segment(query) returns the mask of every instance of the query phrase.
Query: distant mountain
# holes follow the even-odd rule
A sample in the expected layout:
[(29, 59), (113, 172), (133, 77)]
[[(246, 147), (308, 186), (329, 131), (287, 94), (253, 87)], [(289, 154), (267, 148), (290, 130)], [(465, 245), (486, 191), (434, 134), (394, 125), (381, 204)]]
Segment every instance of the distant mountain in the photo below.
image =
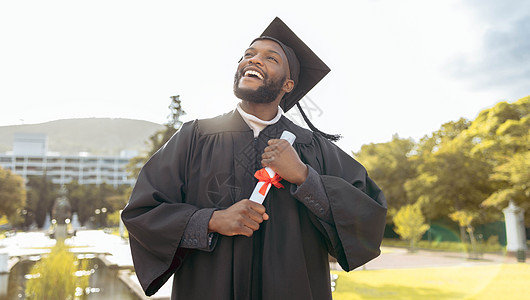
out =
[(83, 119), (66, 119), (37, 124), (18, 125), (8, 126), (0, 126), (0, 152), (12, 151), (13, 147), (13, 139), (15, 133), (42, 133), (47, 135), (48, 139), (48, 151), (64, 154), (76, 154), (80, 152), (88, 152), (92, 154), (105, 155), (117, 155), (123, 150), (134, 150), (141, 151), (146, 150), (146, 142), (149, 136), (158, 130), (163, 128), (163, 125), (147, 121), (128, 119), (100, 118), (87, 118)]

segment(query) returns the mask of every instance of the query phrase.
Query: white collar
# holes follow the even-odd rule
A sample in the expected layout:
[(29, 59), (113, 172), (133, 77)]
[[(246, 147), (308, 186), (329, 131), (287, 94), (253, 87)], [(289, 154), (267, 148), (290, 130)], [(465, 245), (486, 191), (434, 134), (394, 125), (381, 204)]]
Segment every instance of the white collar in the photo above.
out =
[(278, 111), (276, 116), (271, 120), (270, 121), (266, 121), (262, 120), (255, 116), (244, 111), (241, 107), (241, 103), (238, 103), (236, 108), (243, 119), (249, 126), (254, 132), (254, 136), (256, 137), (258, 136), (260, 131), (264, 129), (267, 126), (272, 125), (278, 122), (284, 113), (281, 107), (278, 107)]

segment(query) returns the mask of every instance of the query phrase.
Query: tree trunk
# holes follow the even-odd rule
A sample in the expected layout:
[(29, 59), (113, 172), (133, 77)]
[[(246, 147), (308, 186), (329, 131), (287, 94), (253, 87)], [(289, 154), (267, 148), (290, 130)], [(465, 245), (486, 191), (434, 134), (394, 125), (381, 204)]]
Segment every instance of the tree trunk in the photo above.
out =
[(464, 247), (465, 252), (468, 253), (469, 253), (467, 245), (467, 236), (465, 231), (466, 231), (464, 226), (461, 226), (459, 225), (461, 240), (462, 243)]
[(467, 230), (469, 234), (471, 245), (472, 249), (471, 247), (470, 258), (473, 259), (478, 259), (479, 257), (479, 255), (477, 247), (476, 239), (474, 235), (474, 230), (472, 226), (468, 224), (467, 229)]

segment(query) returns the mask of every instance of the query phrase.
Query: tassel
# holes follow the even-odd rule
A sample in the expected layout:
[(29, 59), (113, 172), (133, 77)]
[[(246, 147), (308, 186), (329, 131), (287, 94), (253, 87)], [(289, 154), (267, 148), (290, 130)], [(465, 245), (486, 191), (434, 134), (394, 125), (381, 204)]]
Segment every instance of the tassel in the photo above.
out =
[(333, 135), (325, 133), (321, 131), (314, 126), (306, 115), (301, 106), (298, 101), (296, 104), (303, 118), (311, 130), (318, 133), (327, 139), (331, 141), (335, 142), (342, 138), (342, 136), (338, 134)]

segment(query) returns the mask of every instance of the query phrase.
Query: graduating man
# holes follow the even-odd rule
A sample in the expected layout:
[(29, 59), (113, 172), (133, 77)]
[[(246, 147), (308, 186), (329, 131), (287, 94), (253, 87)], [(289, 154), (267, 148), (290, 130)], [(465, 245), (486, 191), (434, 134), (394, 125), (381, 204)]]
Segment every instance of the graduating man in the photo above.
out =
[[(146, 294), (151, 296), (174, 274), (172, 299), (331, 299), (328, 253), (334, 257), (345, 271), (353, 270), (379, 255), (386, 214), (386, 202), (382, 193), (360, 164), (328, 140), (329, 136), (317, 130), (310, 124), (312, 131), (297, 126), (283, 115), (329, 72), (329, 68), (277, 17), (245, 52), (237, 68), (234, 83), (234, 93), (241, 101), (233, 111), (215, 118), (188, 122), (147, 162), (140, 173), (129, 202), (121, 216), (129, 231), (130, 242), (136, 273)], [(254, 173), (266, 166), (283, 179), (270, 182), (271, 187), (262, 205), (249, 199), (258, 181)], [(279, 138), (285, 130), (297, 136), (293, 145)]]

